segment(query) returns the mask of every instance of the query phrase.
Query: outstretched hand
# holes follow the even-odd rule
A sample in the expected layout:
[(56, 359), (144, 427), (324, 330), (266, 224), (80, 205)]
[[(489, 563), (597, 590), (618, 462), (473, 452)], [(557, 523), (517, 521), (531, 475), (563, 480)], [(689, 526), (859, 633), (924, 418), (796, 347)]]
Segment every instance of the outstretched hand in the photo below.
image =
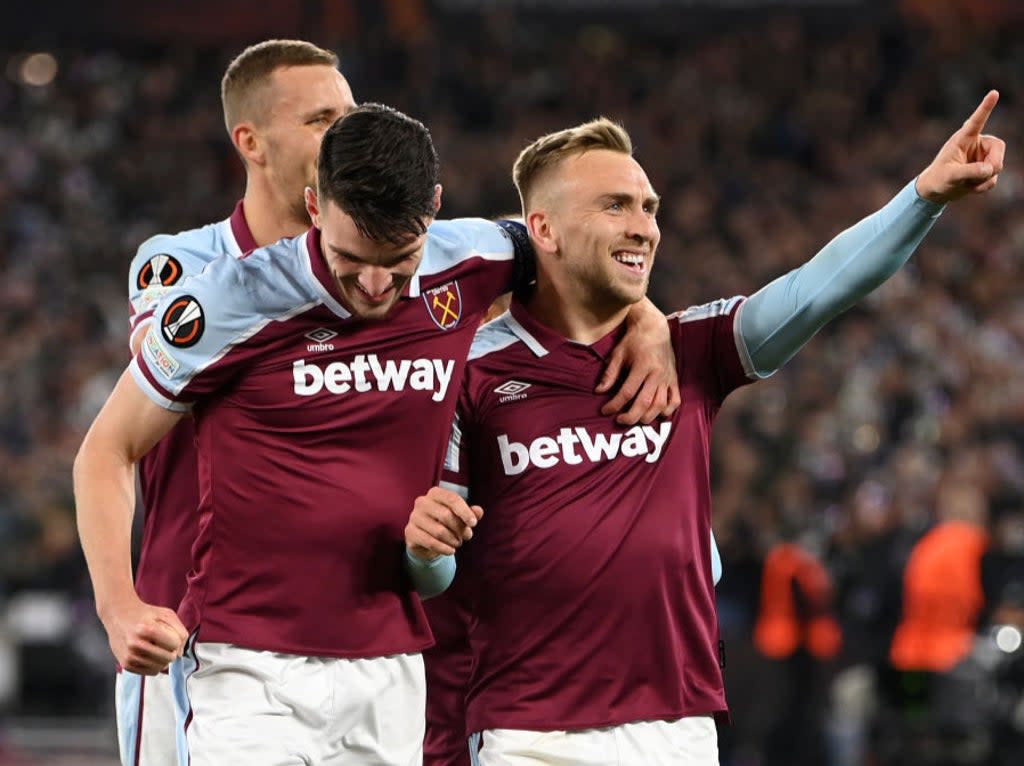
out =
[(937, 203), (945, 203), (954, 201), (970, 193), (983, 193), (993, 188), (1003, 167), (1005, 141), (982, 132), (999, 98), (998, 92), (992, 89), (984, 98), (975, 111), (945, 143), (929, 166), (917, 177), (916, 190), (921, 197)]

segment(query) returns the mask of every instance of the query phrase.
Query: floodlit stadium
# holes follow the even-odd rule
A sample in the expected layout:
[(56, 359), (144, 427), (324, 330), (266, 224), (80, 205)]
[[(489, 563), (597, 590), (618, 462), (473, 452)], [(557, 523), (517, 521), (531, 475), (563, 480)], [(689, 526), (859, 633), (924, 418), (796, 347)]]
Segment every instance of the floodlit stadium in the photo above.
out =
[[(488, 764), (681, 764), (691, 766), (996, 766), (1024, 763), (1024, 186), (1018, 158), (1024, 115), (1024, 6), (1017, 0), (347, 0), (254, 3), (54, 1), (0, 11), (0, 574), (0, 765), (369, 763)], [(605, 364), (622, 351), (627, 367), (595, 394)], [(671, 365), (638, 381), (628, 376), (633, 364)], [(346, 715), (331, 706), (365, 681)], [(282, 682), (297, 656), (305, 674)]]

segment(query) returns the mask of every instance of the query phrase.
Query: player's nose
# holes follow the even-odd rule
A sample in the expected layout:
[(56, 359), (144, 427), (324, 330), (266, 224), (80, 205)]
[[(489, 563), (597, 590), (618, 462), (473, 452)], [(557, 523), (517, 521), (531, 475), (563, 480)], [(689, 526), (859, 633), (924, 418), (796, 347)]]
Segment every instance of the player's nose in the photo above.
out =
[(359, 282), (364, 291), (373, 297), (379, 296), (385, 292), (392, 286), (393, 282), (392, 276), (387, 269), (379, 267), (369, 267), (360, 274), (359, 278)]
[(659, 230), (655, 218), (644, 210), (639, 210), (630, 215), (628, 222), (627, 236), (631, 239), (640, 243), (648, 243), (653, 242), (657, 239)]

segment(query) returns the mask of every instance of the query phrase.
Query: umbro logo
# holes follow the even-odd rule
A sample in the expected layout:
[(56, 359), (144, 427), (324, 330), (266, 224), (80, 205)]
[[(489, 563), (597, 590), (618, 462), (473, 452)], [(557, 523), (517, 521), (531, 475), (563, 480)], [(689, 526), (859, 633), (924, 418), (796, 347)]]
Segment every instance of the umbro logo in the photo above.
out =
[(504, 403), (509, 401), (525, 399), (528, 396), (522, 392), (531, 387), (531, 384), (514, 380), (510, 380), (495, 388), (494, 392), (500, 395), (499, 403)]
[(338, 332), (325, 328), (319, 328), (307, 333), (304, 337), (314, 342), (307, 345), (307, 351), (312, 352), (332, 351), (335, 347), (329, 341), (337, 336)]

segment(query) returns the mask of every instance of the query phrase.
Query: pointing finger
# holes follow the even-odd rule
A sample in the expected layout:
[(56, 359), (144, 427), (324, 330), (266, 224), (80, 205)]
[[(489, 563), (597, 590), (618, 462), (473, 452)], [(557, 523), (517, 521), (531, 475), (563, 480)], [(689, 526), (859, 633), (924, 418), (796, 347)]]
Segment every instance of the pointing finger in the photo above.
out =
[(975, 111), (964, 123), (962, 130), (966, 135), (971, 135), (976, 136), (980, 135), (999, 98), (999, 93), (995, 90), (990, 90), (986, 95)]

